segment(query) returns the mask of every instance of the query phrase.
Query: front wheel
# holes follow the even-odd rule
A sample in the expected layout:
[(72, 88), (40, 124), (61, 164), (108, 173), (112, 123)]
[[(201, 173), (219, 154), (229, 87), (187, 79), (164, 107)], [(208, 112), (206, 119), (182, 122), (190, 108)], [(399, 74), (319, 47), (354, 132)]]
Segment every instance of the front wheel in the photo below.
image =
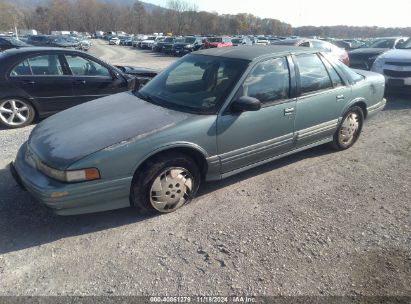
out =
[(189, 203), (194, 197), (199, 187), (200, 181), (200, 172), (196, 163), (191, 158), (184, 154), (174, 152), (163, 154), (156, 156), (144, 164), (142, 169), (135, 174), (132, 184), (130, 198), (134, 206), (143, 211), (155, 214), (170, 213)]
[(18, 128), (26, 126), (32, 123), (35, 117), (35, 110), (32, 105), (28, 102), (22, 99), (16, 98), (8, 98), (10, 99), (0, 100), (0, 124), (8, 128)]
[(354, 145), (361, 133), (363, 125), (364, 119), (364, 115), (362, 110), (359, 106), (355, 106), (350, 108), (344, 116), (340, 125), (334, 135), (332, 146), (338, 150), (344, 150), (349, 148)]

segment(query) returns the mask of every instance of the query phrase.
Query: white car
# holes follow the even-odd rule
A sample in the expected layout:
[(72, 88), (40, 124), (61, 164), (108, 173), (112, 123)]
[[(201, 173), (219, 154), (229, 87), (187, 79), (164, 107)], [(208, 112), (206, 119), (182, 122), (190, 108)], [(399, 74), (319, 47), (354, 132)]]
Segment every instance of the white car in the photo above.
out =
[(270, 43), (270, 42), (267, 38), (263, 36), (259, 36), (255, 41), (255, 44), (262, 45), (269, 45)]
[(383, 74), (386, 80), (386, 86), (387, 90), (409, 90), (411, 93), (411, 37), (409, 39), (395, 49), (390, 50), (384, 53), (377, 57), (372, 66), (371, 70), (378, 73)]
[(147, 49), (145, 48), (151, 49), (153, 45), (153, 44), (156, 40), (157, 37), (155, 36), (152, 36), (148, 37), (145, 41), (144, 39), (141, 43), (141, 48), (143, 49)]
[(120, 43), (120, 39), (118, 37), (114, 37), (113, 39), (112, 37), (109, 41), (109, 45), (119, 45)]

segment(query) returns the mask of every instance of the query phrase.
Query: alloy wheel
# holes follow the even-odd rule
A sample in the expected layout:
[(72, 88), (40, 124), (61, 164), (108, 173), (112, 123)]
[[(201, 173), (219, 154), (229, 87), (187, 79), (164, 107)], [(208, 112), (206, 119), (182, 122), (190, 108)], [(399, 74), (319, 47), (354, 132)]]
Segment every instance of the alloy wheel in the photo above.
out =
[(14, 99), (9, 99), (4, 101), (0, 105), (0, 118), (3, 123), (8, 126), (15, 127), (21, 126), (26, 123), (29, 119), (31, 114), (30, 111), (30, 107), (24, 102), (20, 100)]

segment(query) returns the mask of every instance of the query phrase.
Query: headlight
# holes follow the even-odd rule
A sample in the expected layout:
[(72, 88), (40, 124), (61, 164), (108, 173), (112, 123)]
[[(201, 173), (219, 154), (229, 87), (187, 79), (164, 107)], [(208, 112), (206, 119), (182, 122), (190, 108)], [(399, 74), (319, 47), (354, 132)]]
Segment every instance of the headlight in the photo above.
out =
[(185, 48), (192, 48), (194, 46), (191, 44), (187, 45), (186, 44)]
[(50, 177), (59, 181), (70, 183), (71, 182), (89, 181), (93, 180), (100, 179), (100, 174), (98, 168), (90, 168), (79, 170), (67, 171), (63, 171), (52, 168), (48, 166), (41, 162), (37, 162), (37, 169), (41, 172)]
[(58, 170), (48, 166), (39, 159), (27, 148), (25, 155), (25, 159), (28, 164), (32, 167), (36, 169), (49, 177), (59, 181), (68, 183), (72, 182), (89, 181), (96, 180), (101, 178), (99, 170), (96, 168), (89, 168), (78, 170), (66, 171)]
[(378, 55), (374, 55), (370, 57), (369, 56), (368, 61), (372, 62), (376, 60), (377, 57), (378, 59)]
[(377, 56), (375, 60), (372, 65), (371, 70), (372, 71), (383, 74), (383, 70), (384, 60), (382, 56)]

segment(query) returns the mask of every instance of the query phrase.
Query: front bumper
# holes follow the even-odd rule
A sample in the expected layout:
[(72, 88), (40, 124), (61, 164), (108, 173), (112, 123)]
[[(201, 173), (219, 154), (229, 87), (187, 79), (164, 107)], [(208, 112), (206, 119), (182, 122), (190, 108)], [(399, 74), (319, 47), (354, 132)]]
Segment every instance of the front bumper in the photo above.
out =
[(386, 104), (386, 100), (384, 97), (381, 101), (367, 108), (367, 119), (370, 118), (371, 118), (377, 114), (379, 112), (383, 110)]
[(15, 180), (22, 188), (26, 190), (38, 201), (50, 208), (57, 214), (62, 215), (70, 215), (97, 212), (102, 211), (116, 209), (130, 206), (129, 195), (131, 185), (132, 177), (113, 180), (104, 180), (76, 183), (62, 183), (48, 177), (32, 167), (25, 161), (24, 156), (28, 144), (24, 144), (20, 149), (14, 162), (10, 164), (10, 170)]

